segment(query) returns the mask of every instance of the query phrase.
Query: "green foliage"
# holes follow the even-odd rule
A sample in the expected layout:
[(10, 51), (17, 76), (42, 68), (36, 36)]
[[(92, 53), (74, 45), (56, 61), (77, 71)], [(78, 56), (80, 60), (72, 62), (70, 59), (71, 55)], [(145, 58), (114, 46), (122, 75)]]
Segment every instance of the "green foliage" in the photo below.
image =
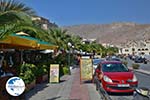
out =
[(48, 67), (45, 65), (37, 65), (37, 67), (36, 71), (35, 76), (40, 76), (48, 73)]
[(64, 75), (68, 74), (69, 72), (69, 70), (67, 66), (65, 66), (64, 65), (63, 70)]
[(56, 57), (55, 57), (53, 61), (55, 61), (52, 63), (58, 64), (62, 65), (60, 64), (67, 65), (68, 63), (68, 57), (67, 53), (63, 53), (65, 54), (60, 54)]
[(60, 77), (64, 75), (69, 74), (69, 70), (67, 64), (66, 66), (60, 65), (59, 70), (59, 75)]
[(63, 30), (59, 28), (53, 28), (49, 30), (46, 37), (48, 38), (48, 42), (50, 42), (60, 47), (61, 48), (65, 48), (66, 50), (67, 46), (67, 43), (70, 38), (66, 33), (68, 31), (64, 30)]
[(28, 84), (35, 80), (36, 66), (32, 64), (25, 64), (27, 63), (23, 64), (20, 66), (20, 72), (19, 77), (23, 79), (26, 84)]
[(140, 65), (138, 64), (134, 64), (136, 63), (132, 64), (133, 69), (139, 69)]
[[(0, 3), (0, 31), (1, 29), (0, 34), (0, 39), (5, 38), (7, 35), (18, 32), (23, 31), (23, 32), (32, 33), (32, 35), (30, 34), (32, 37), (33, 33), (36, 33), (36, 37), (41, 39), (41, 34), (40, 36), (41, 32), (42, 34), (44, 33), (42, 29), (33, 24), (32, 17), (33, 16), (35, 16), (35, 11), (34, 11), (30, 8), (25, 5), (25, 4), (18, 2), (14, 0), (1, 0)], [(40, 34), (38, 34), (39, 32)]]
[(29, 7), (28, 8), (25, 4), (15, 0), (0, 0), (0, 13), (2, 13), (10, 11), (23, 12), (24, 12), (29, 15), (35, 15), (35, 11), (33, 11), (33, 9)]

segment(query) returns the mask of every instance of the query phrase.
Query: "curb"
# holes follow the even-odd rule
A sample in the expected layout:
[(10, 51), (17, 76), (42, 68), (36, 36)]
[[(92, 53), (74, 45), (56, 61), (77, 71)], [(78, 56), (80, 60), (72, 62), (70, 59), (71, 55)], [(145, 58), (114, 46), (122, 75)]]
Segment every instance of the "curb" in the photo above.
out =
[(150, 72), (143, 70), (138, 70), (140, 69), (136, 70), (133, 71), (141, 73), (143, 74), (150, 75)]
[(140, 69), (136, 69), (130, 68), (129, 69), (134, 71), (135, 72), (142, 73), (143, 74), (150, 75), (150, 72)]

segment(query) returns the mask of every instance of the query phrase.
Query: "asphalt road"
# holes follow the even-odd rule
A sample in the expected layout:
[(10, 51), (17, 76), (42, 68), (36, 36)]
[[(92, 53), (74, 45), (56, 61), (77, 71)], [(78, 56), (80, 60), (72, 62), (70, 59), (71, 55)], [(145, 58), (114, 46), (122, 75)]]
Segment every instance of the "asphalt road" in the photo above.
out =
[(136, 72), (137, 73), (135, 73), (139, 81), (138, 86), (139, 87), (145, 87), (150, 88), (150, 75), (148, 75)]

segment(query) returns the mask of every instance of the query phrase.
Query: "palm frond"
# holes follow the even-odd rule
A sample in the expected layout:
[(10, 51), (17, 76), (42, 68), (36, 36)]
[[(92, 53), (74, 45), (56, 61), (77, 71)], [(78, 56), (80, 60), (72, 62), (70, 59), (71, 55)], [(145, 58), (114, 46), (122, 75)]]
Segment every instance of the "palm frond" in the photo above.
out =
[(8, 12), (1, 13), (0, 16), (0, 23), (1, 21), (0, 25), (9, 24), (17, 23), (19, 21), (25, 23), (31, 24), (32, 22), (31, 17), (25, 13), (21, 12), (12, 11), (8, 11)]
[(0, 13), (2, 13), (8, 11), (19, 11), (20, 13), (20, 11), (28, 14), (33, 16), (36, 15), (35, 11), (31, 8), (26, 6), (26, 5), (22, 3), (15, 0), (0, 0)]

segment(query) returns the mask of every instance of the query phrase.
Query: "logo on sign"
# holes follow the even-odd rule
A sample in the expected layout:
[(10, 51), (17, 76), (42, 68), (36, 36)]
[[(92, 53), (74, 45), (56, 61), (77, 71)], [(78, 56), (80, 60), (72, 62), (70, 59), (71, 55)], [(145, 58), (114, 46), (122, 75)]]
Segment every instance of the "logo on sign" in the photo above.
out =
[(6, 84), (6, 89), (9, 94), (13, 96), (18, 96), (22, 94), (24, 92), (25, 88), (25, 84), (23, 80), (21, 78), (17, 77), (13, 77), (9, 79)]

